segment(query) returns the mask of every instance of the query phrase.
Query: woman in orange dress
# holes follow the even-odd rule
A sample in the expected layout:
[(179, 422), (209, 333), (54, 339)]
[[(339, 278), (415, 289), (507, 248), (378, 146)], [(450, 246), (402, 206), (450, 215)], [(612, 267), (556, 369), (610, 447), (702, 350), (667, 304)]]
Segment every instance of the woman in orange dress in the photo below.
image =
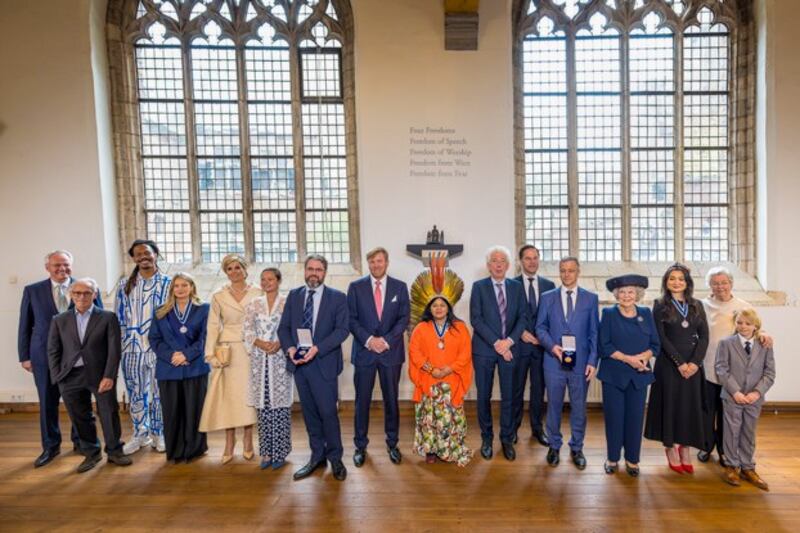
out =
[(433, 463), (437, 458), (463, 466), (469, 463), (473, 452), (465, 444), (467, 424), (463, 404), (463, 399), (472, 382), (471, 340), (466, 325), (454, 315), (450, 301), (438, 294), (427, 304), (420, 322), (413, 331), (409, 347), (409, 376), (414, 385), (415, 419), (414, 452), (426, 457), (426, 462)]

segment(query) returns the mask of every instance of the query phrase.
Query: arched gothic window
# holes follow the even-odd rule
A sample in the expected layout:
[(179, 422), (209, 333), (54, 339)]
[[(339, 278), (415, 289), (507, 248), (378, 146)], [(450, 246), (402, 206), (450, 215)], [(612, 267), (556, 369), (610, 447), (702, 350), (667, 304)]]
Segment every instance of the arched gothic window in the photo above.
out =
[(114, 116), (123, 161), (117, 165), (121, 190), (135, 200), (123, 207), (123, 233), (147, 235), (161, 244), (169, 262), (215, 262), (228, 252), (239, 252), (263, 263), (296, 262), (309, 252), (324, 253), (333, 262), (347, 263), (358, 256), (355, 151), (353, 106), (352, 15), (347, 0), (122, 0), (109, 5), (109, 40), (115, 93), (123, 95)]
[(745, 56), (748, 48), (741, 44), (749, 28), (742, 15), (749, 0), (518, 0), (515, 4), (515, 85), (518, 192), (518, 240), (539, 244), (546, 260), (575, 255), (586, 261), (720, 261), (748, 259), (740, 249), (731, 250), (734, 239), (750, 242), (751, 222), (743, 220), (737, 229), (737, 218), (744, 218), (735, 208), (746, 195), (739, 185), (750, 161), (740, 155), (753, 149), (747, 138), (736, 135), (749, 119), (741, 102), (754, 90), (737, 77), (737, 55)]

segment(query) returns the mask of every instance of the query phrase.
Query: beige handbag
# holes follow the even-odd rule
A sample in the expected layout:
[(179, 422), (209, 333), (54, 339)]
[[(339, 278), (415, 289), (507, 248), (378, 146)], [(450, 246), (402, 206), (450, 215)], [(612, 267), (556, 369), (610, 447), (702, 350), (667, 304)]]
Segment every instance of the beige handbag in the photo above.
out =
[(231, 347), (227, 344), (218, 344), (215, 349), (215, 357), (220, 364), (224, 367), (230, 365)]

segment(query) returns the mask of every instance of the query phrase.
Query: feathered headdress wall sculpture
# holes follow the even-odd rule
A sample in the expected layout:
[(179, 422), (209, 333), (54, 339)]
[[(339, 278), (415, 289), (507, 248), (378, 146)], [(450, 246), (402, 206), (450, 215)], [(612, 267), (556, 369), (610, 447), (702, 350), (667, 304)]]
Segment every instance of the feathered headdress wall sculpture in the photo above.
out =
[(444, 253), (434, 253), (430, 259), (430, 270), (420, 273), (412, 284), (410, 290), (411, 301), (409, 332), (413, 330), (420, 320), (427, 304), (436, 296), (442, 296), (448, 300), (452, 306), (455, 306), (462, 296), (464, 288), (464, 283), (454, 272), (446, 268), (446, 257)]

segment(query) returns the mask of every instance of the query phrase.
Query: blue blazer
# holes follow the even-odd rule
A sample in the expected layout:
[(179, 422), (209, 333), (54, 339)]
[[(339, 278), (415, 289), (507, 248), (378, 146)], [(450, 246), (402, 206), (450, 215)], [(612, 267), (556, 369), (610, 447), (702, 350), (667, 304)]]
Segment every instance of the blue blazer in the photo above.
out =
[[(539, 297), (537, 301), (537, 309), (536, 313), (531, 313), (528, 306), (528, 310), (525, 330), (536, 336), (535, 327), (542, 295), (546, 292), (555, 288), (555, 284), (550, 280), (541, 276), (537, 276), (538, 293)], [(520, 340), (520, 354), (524, 356), (529, 355), (541, 356), (544, 350), (541, 346), (532, 345)], [(526, 286), (522, 275), (513, 278), (522, 284), (524, 294)], [(525, 294), (525, 301), (527, 304), (527, 294)]]
[[(343, 369), (343, 358), (341, 344), (349, 337), (347, 299), (344, 293), (328, 286), (324, 286), (312, 339), (314, 344), (318, 349), (318, 353), (308, 365), (318, 364), (324, 378), (330, 380), (336, 379)], [(289, 348), (298, 346), (297, 329), (302, 327), (305, 302), (306, 286), (301, 286), (290, 291), (287, 297), (278, 331), (278, 335), (282, 349), (287, 353)], [(292, 361), (287, 361), (287, 369), (293, 373), (297, 369)]]
[[(18, 354), (20, 363), (30, 360), (33, 364), (48, 367), (47, 343), (51, 320), (58, 312), (52, 293), (52, 286), (49, 278), (29, 285), (24, 288), (20, 311), (18, 334)], [(103, 309), (103, 305), (99, 295), (94, 298), (94, 304), (98, 309)], [(74, 308), (71, 302), (69, 308)], [(70, 282), (75, 281), (71, 277)]]
[(660, 349), (660, 339), (650, 308), (636, 305), (637, 317), (633, 318), (623, 317), (616, 305), (602, 309), (599, 333), (599, 356), (601, 361), (597, 376), (599, 380), (613, 385), (621, 389), (626, 389), (631, 382), (635, 389), (641, 389), (654, 382), (655, 377), (652, 371), (640, 372), (623, 362), (610, 358), (616, 350), (628, 355), (635, 355), (650, 349), (654, 357), (659, 355)]
[(553, 289), (541, 295), (536, 326), (536, 336), (552, 357), (546, 357), (543, 362), (545, 371), (556, 372), (561, 368), (559, 360), (552, 353), (553, 346), (561, 344), (562, 335), (571, 334), (575, 336), (577, 349), (575, 371), (583, 373), (587, 364), (597, 367), (598, 354), (597, 350), (598, 328), (598, 298), (596, 294), (578, 287), (576, 306), (568, 323), (565, 317), (561, 301), (560, 288)]
[[(172, 311), (167, 315), (160, 319), (154, 317), (148, 335), (151, 349), (156, 353), (156, 380), (179, 380), (191, 378), (208, 374), (210, 370), (204, 358), (209, 304), (204, 303), (193, 307), (185, 324), (188, 331), (184, 334), (180, 333), (178, 322)], [(183, 352), (190, 364), (186, 366), (173, 366), (171, 362), (172, 354), (177, 351)]]
[(473, 356), (492, 358), (498, 355), (493, 346), (496, 341), (505, 338), (511, 338), (514, 343), (511, 348), (513, 356), (519, 355), (521, 341), (520, 337), (527, 324), (527, 302), (522, 284), (513, 279), (505, 278), (505, 293), (507, 305), (506, 320), (506, 331), (502, 331), (502, 324), (494, 286), (491, 276), (477, 281), (473, 283), (470, 300), (470, 319), (474, 332), (472, 339), (472, 348)]
[[(405, 359), (404, 333), (408, 326), (410, 313), (408, 290), (405, 283), (392, 277), (386, 277), (385, 295), (382, 315), (380, 321), (377, 316), (370, 275), (351, 282), (348, 288), (347, 297), (349, 316), (349, 329), (354, 338), (351, 353), (351, 364), (358, 366), (370, 366), (377, 363), (386, 366), (402, 365)], [(370, 336), (383, 337), (390, 346), (389, 350), (379, 355), (367, 349), (365, 344)]]

